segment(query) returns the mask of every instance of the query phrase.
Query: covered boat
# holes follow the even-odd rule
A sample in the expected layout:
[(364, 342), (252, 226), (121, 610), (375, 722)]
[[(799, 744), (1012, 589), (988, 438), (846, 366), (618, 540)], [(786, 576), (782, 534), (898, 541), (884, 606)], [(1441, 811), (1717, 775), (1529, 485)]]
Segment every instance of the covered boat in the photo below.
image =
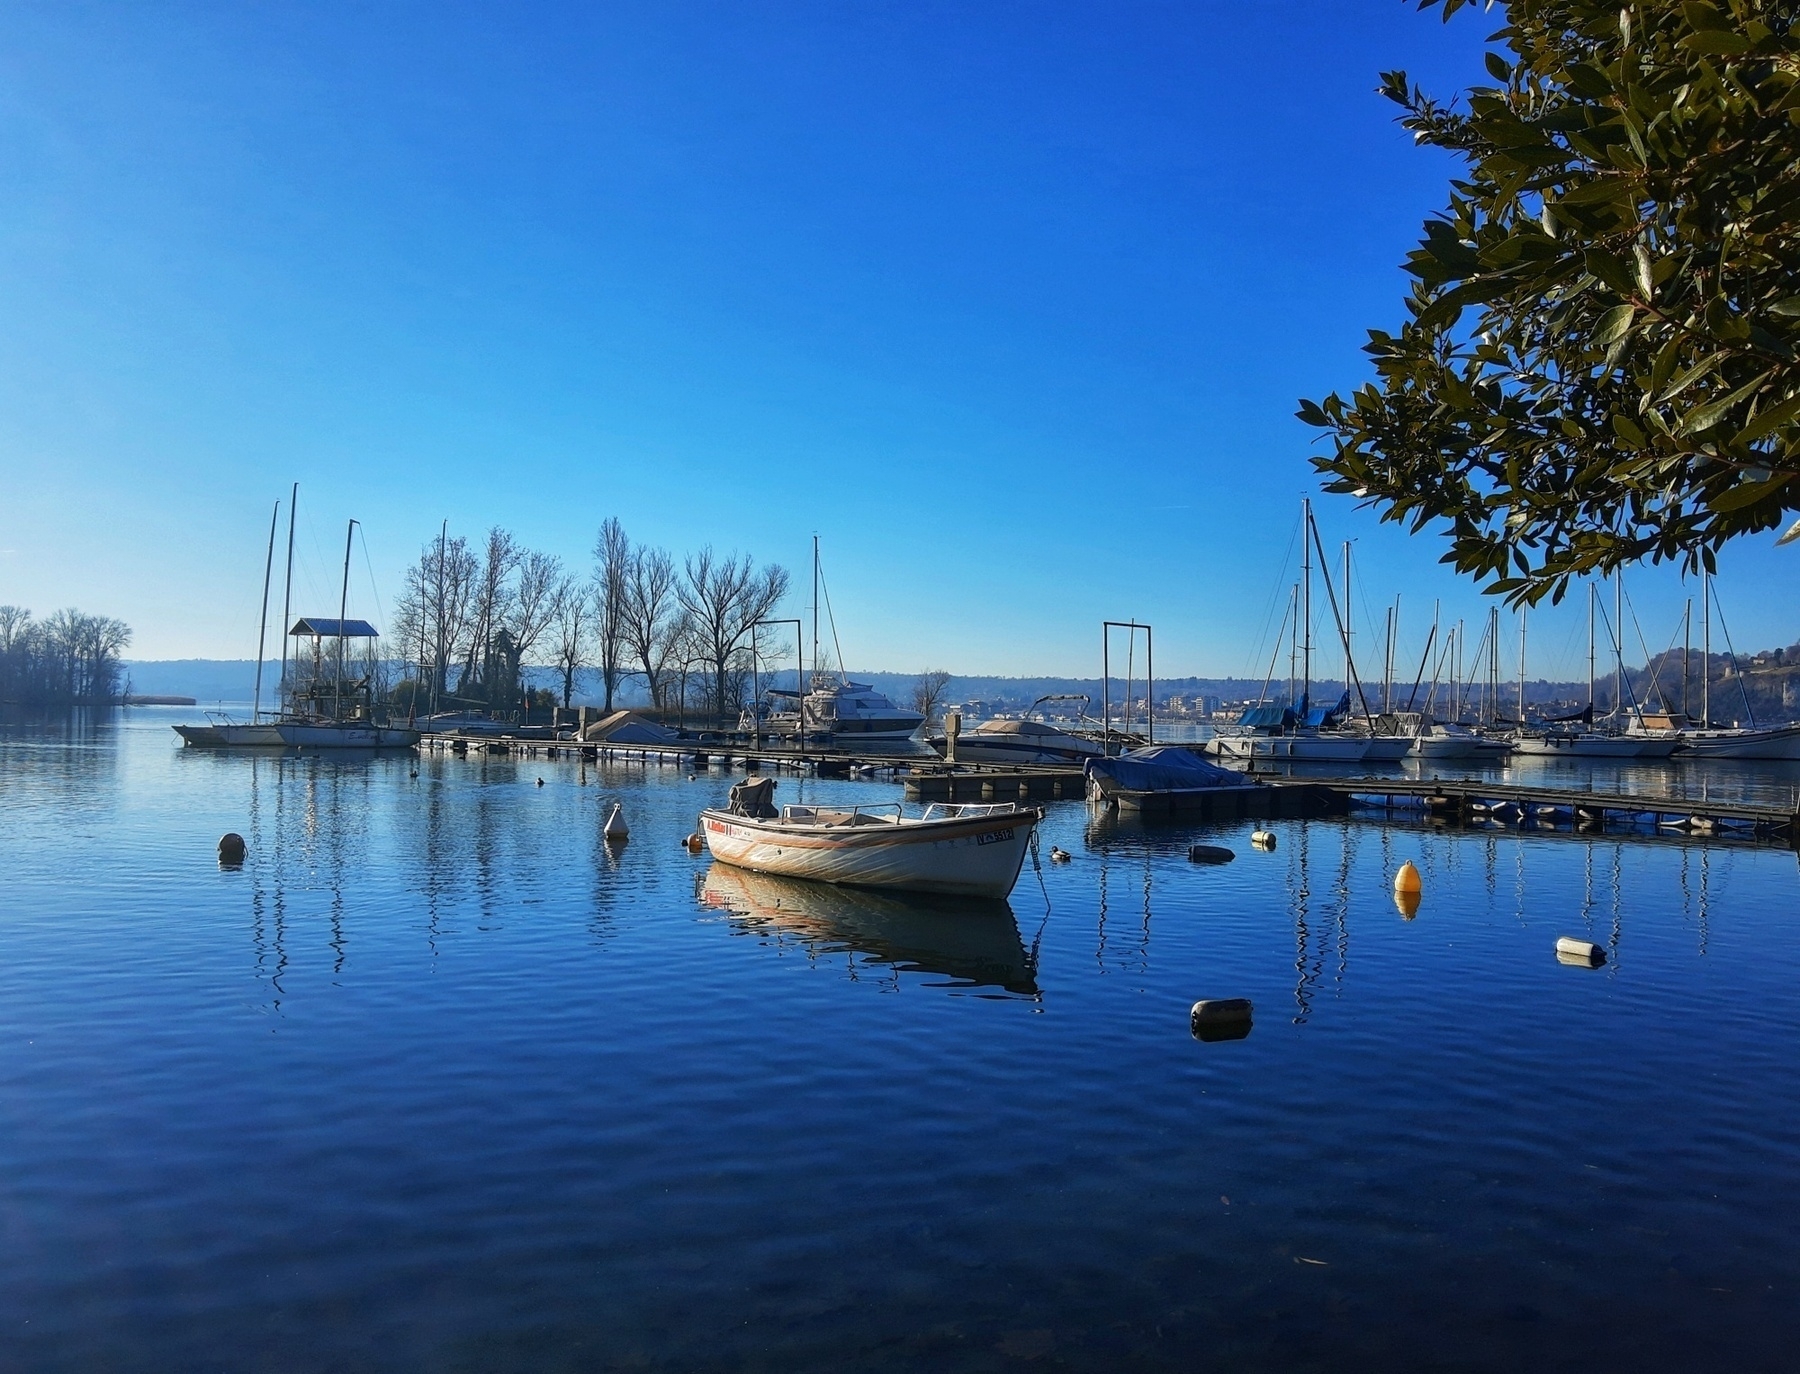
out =
[(775, 779), (759, 779), (734, 785), (727, 808), (704, 810), (699, 826), (714, 859), (752, 871), (855, 886), (1004, 898), (1014, 887), (1042, 811), (1013, 803), (933, 804), (919, 817), (906, 817), (897, 802), (891, 811), (790, 805), (776, 810), (772, 803)]
[(1178, 795), (1255, 786), (1244, 774), (1209, 763), (1190, 749), (1179, 746), (1151, 746), (1113, 758), (1091, 759), (1084, 765), (1089, 801), (1106, 804), (1125, 798), (1153, 794)]

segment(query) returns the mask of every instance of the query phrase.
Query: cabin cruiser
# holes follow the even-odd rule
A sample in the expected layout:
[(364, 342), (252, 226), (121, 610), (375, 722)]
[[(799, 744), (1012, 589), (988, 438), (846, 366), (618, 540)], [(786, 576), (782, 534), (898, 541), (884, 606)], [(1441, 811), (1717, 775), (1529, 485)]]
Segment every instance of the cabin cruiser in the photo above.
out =
[[(1079, 765), (1089, 758), (1106, 757), (1107, 751), (1099, 741), (1065, 731), (1045, 722), (1026, 719), (996, 719), (983, 722), (958, 736), (955, 742), (955, 762), (963, 763)], [(926, 743), (941, 755), (948, 757), (946, 736), (937, 735), (927, 738)]]
[(765, 694), (774, 707), (745, 712), (739, 729), (777, 735), (827, 736), (854, 741), (903, 741), (909, 739), (926, 720), (920, 712), (898, 706), (869, 684), (815, 679), (814, 688), (803, 696), (790, 690), (769, 689)]

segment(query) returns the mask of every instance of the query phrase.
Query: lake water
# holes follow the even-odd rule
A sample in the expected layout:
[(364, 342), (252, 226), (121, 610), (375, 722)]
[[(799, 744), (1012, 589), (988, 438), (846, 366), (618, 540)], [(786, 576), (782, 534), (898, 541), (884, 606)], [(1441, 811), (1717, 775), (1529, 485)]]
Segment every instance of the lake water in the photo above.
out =
[[(1250, 849), (1248, 828), (1095, 823), (1080, 804), (1053, 804), (1043, 836), (1075, 859), (1024, 873), (1007, 913), (939, 907), (748, 877), (689, 856), (677, 842), (729, 785), (726, 773), (497, 758), (249, 759), (178, 749), (170, 711), (140, 710), (95, 724), (7, 729), (0, 766), (0, 1365), (25, 1370), (895, 1370), (1790, 1369), (1800, 1337), (1800, 954), (1797, 856), (1787, 849), (1415, 829), (1366, 821), (1281, 822), (1275, 852)], [(1253, 998), (1249, 1037), (1206, 1044), (1189, 1032), (1196, 997)], [(781, 779), (777, 800), (893, 800), (892, 783)], [(1593, 938), (1612, 956), (1599, 970), (1561, 966), (1552, 949), (1563, 934)], [(1404, 920), (1389, 891), (1404, 858), (1424, 872), (1424, 905)], [(250, 841), (242, 870), (220, 870), (213, 845), (229, 829)], [(598, 829), (616, 800), (633, 826), (629, 844), (609, 850)], [(1239, 851), (1228, 867), (1185, 862), (1198, 837)]]

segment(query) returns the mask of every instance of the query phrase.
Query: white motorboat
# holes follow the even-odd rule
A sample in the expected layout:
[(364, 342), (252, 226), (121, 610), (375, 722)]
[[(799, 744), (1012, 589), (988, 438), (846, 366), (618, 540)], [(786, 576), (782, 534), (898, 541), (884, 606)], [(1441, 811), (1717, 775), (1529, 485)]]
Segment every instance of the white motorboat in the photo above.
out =
[[(1099, 741), (1073, 734), (1041, 721), (1014, 719), (997, 719), (983, 722), (958, 736), (955, 745), (956, 761), (960, 763), (1070, 764), (1079, 765), (1089, 758), (1106, 757), (1106, 750)], [(926, 742), (941, 755), (946, 754), (946, 738), (942, 735), (929, 737)]]
[(906, 817), (896, 802), (892, 811), (791, 805), (776, 811), (768, 801), (775, 779), (762, 779), (733, 786), (730, 807), (701, 812), (700, 830), (714, 859), (752, 871), (854, 886), (1004, 898), (1014, 887), (1042, 811), (1014, 803), (933, 804), (919, 817)]
[(1493, 751), (1484, 748), (1484, 741), (1467, 728), (1456, 724), (1441, 722), (1433, 722), (1422, 726), (1412, 741), (1411, 752), (1414, 757), (1438, 760), (1458, 760), (1484, 757)]

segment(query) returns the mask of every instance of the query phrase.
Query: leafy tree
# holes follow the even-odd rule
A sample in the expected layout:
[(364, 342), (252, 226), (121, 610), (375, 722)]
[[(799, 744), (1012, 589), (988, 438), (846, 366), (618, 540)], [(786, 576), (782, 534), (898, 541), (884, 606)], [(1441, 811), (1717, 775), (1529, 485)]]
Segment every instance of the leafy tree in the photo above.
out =
[[(1449, 523), (1449, 563), (1517, 603), (1560, 598), (1572, 578), (1644, 559), (1711, 568), (1715, 550), (1734, 536), (1775, 528), (1800, 507), (1800, 58), (1792, 0), (1513, 0), (1486, 60), (1495, 84), (1469, 90), (1465, 106), (1443, 106), (1393, 71), (1382, 82), (1418, 142), (1449, 150), (1467, 166), (1405, 267), (1414, 280), (1400, 332), (1370, 331), (1377, 379), (1349, 396), (1301, 402), (1300, 419), (1329, 431), (1335, 451), (1314, 459), (1330, 491), (1358, 495), (1416, 531), (1438, 518)], [(1420, 0), (1449, 18), (1468, 0)]]

